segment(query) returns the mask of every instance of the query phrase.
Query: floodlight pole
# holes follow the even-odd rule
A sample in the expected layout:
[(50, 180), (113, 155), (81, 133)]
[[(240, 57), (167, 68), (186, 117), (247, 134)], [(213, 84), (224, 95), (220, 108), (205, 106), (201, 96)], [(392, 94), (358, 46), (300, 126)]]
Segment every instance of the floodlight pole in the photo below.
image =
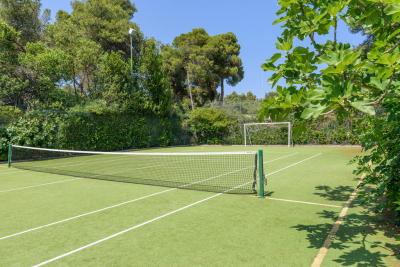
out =
[(131, 52), (131, 70), (132, 86), (132, 98), (134, 94), (134, 83), (133, 85), (134, 81), (133, 68), (133, 49), (132, 42), (133, 44), (132, 37), (136, 34), (136, 30), (132, 29), (131, 28), (129, 32), (130, 36), (130, 40)]
[(262, 70), (262, 96), (261, 100), (263, 101), (264, 97), (264, 93), (263, 80), (263, 74), (264, 70)]

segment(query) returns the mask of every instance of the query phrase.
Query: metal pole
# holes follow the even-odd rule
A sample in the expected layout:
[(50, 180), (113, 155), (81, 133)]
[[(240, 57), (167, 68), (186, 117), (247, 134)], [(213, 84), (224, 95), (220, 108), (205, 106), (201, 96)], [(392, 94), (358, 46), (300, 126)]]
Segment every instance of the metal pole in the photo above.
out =
[(12, 167), (11, 166), (11, 154), (12, 146), (13, 145), (9, 144), (8, 153), (8, 168)]
[(262, 96), (261, 100), (263, 101), (264, 95), (263, 80), (263, 72), (264, 72), (262, 69)]
[(260, 149), (258, 153), (259, 155), (259, 180), (260, 186), (259, 190), (260, 190), (259, 198), (264, 198), (264, 178), (263, 161), (263, 151), (261, 150)]
[(132, 39), (132, 35), (130, 35), (131, 52), (131, 70), (132, 86), (132, 98), (134, 94), (134, 83), (133, 68), (133, 54)]
[(291, 124), (289, 121), (288, 125), (289, 123), (288, 132), (288, 147), (290, 148), (291, 133)]
[(246, 132), (246, 124), (244, 124), (244, 135), (245, 143), (245, 147), (247, 147), (247, 143)]

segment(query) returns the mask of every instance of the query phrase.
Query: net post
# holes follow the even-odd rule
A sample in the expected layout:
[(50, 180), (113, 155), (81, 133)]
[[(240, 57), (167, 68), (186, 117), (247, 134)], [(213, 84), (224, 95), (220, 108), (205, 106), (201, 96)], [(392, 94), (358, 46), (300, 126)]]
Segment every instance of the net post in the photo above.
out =
[(260, 185), (259, 189), (260, 193), (259, 194), (259, 198), (264, 198), (264, 178), (263, 161), (263, 150), (259, 150), (258, 153), (259, 158), (258, 162), (259, 166), (259, 185)]
[(8, 151), (8, 168), (12, 167), (11, 166), (11, 154), (12, 146), (13, 145), (9, 144)]

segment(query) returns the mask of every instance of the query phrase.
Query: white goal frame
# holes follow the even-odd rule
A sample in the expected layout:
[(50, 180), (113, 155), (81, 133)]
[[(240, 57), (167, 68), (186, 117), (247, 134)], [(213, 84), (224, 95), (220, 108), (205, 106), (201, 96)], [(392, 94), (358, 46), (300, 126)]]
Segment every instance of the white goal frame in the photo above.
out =
[(287, 124), (288, 126), (288, 146), (290, 149), (291, 145), (292, 131), (291, 127), (291, 123), (289, 122), (278, 122), (276, 123), (252, 123), (244, 124), (244, 131), (245, 147), (247, 147), (247, 135), (246, 126), (257, 125), (270, 125)]

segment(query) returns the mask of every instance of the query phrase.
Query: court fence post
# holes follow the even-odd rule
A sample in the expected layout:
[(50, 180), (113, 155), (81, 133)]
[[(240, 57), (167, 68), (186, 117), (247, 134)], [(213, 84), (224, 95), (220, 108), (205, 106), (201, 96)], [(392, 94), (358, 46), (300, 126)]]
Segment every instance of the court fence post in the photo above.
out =
[(258, 154), (259, 156), (259, 186), (260, 184), (259, 191), (260, 191), (259, 198), (264, 198), (264, 178), (263, 161), (263, 150), (259, 150)]
[(13, 145), (9, 144), (8, 151), (8, 168), (12, 167), (11, 166), (11, 154), (12, 146)]

